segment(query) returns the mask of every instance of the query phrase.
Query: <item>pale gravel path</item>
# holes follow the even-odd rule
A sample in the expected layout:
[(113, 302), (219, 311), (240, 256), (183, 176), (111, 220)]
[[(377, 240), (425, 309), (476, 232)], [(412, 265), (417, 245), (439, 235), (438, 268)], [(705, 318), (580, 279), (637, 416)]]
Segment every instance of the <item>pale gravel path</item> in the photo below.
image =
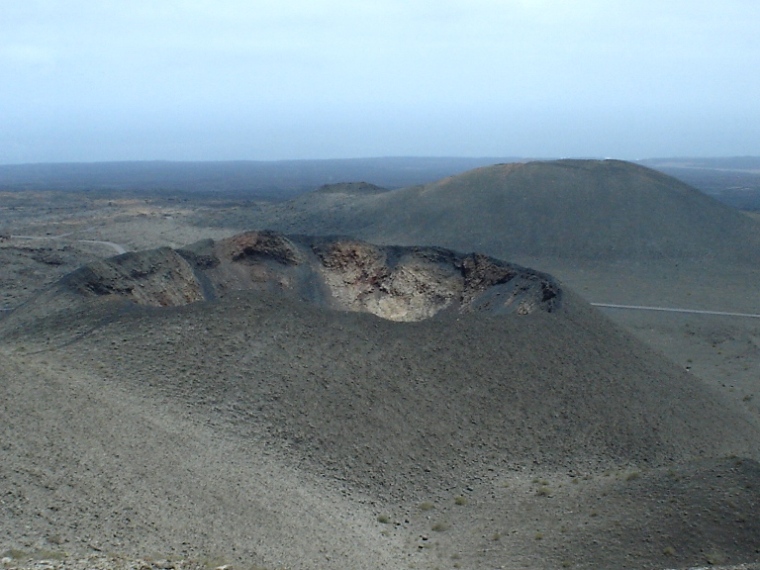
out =
[(602, 303), (590, 303), (593, 307), (628, 310), (653, 311), (692, 314), (739, 317), (748, 318), (760, 318), (760, 314), (733, 312), (716, 311), (712, 310), (690, 309), (686, 309), (670, 307), (651, 306), (629, 305)]

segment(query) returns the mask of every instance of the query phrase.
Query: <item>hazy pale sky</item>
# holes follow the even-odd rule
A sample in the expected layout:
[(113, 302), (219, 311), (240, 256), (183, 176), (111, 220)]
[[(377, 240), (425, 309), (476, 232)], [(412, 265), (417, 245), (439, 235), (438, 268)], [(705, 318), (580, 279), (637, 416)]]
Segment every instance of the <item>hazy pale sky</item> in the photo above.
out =
[(58, 161), (275, 159), (392, 156), (607, 156), (627, 159), (664, 156), (760, 155), (760, 1), (751, 0), (124, 0), (0, 0), (0, 163)]

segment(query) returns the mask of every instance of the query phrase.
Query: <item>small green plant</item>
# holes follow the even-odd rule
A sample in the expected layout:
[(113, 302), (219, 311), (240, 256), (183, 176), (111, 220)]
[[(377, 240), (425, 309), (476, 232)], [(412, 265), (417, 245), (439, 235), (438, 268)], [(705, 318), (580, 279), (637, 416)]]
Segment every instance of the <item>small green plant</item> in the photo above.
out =
[(391, 521), (389, 516), (382, 514), (377, 517), (377, 521), (382, 524), (389, 524)]
[(537, 540), (542, 540), (544, 536), (542, 532), (536, 532), (534, 536), (534, 539)]
[(433, 503), (429, 501), (425, 501), (425, 502), (420, 503), (418, 508), (422, 511), (429, 511), (435, 508), (434, 504)]
[(663, 554), (666, 556), (670, 557), (674, 556), (676, 552), (674, 547), (670, 546), (668, 546), (663, 549)]
[(458, 496), (454, 499), (454, 503), (459, 506), (463, 506), (467, 504), (467, 499), (463, 496)]
[(443, 522), (438, 522), (431, 527), (431, 530), (437, 532), (443, 532), (449, 529), (450, 527), (449, 523)]
[(551, 492), (550, 488), (547, 486), (540, 486), (536, 491), (536, 495), (546, 497), (550, 496)]
[(640, 472), (636, 471), (631, 471), (625, 476), (626, 481), (632, 481), (640, 478)]

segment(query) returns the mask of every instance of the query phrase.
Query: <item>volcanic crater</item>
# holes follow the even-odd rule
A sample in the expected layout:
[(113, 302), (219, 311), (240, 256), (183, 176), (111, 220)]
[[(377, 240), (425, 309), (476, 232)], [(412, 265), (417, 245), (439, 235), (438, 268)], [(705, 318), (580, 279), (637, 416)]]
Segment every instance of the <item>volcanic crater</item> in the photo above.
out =
[(549, 275), (476, 253), (464, 254), (437, 247), (379, 246), (349, 238), (331, 237), (288, 236), (270, 231), (250, 231), (219, 241), (205, 240), (178, 250), (167, 248), (125, 254), (82, 267), (62, 281), (65, 289), (85, 297), (110, 296), (149, 306), (180, 306), (199, 301), (217, 299), (233, 291), (254, 290), (280, 293), (335, 310), (365, 312), (393, 321), (420, 321), (444, 313), (478, 311), (492, 314), (550, 312), (561, 308), (562, 291), (558, 282)]

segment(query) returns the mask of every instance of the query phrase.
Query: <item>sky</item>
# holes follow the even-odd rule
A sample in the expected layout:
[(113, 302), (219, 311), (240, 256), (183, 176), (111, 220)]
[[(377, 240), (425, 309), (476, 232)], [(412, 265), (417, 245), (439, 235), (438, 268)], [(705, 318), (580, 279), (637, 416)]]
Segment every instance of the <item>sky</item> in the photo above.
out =
[(610, 157), (626, 159), (679, 156), (760, 156), (760, 3), (755, 0), (180, 0), (0, 0), (0, 163), (73, 162), (132, 160), (259, 160), (344, 158), (390, 156), (555, 157)]

